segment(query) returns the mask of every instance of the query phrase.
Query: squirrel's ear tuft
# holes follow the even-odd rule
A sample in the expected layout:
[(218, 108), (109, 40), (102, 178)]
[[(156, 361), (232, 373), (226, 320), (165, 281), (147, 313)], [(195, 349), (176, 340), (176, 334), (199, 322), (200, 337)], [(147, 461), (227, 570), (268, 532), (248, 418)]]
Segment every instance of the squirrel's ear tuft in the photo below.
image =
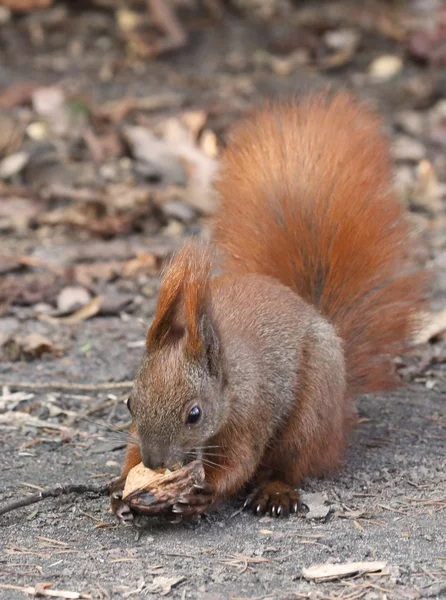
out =
[(210, 253), (206, 245), (188, 241), (174, 257), (166, 271), (160, 289), (158, 303), (154, 319), (148, 333), (146, 344), (148, 351), (160, 349), (168, 342), (177, 340), (187, 332), (187, 350), (193, 358), (198, 358), (202, 352), (202, 338), (200, 330), (200, 323), (209, 299), (209, 282), (211, 270), (211, 264)]

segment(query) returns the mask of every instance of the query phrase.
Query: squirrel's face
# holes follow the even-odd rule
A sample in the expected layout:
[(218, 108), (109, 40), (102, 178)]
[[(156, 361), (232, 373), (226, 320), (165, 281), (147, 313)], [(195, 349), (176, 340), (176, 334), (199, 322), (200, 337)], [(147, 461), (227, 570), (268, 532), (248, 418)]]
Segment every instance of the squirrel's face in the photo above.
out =
[(154, 469), (164, 467), (168, 468), (200, 457), (224, 423), (224, 376), (219, 344), (217, 337), (212, 330), (208, 335), (199, 358), (190, 359), (186, 339), (179, 339), (154, 352), (148, 352), (143, 361), (128, 403), (139, 440), (142, 460), (145, 466)]

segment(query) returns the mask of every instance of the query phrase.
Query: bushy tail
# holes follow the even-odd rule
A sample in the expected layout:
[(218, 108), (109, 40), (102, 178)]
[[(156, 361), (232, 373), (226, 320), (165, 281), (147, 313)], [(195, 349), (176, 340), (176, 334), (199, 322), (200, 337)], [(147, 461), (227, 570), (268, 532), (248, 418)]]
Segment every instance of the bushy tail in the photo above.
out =
[(381, 132), (379, 119), (345, 93), (310, 97), (301, 104), (292, 103), (272, 106), (258, 113), (234, 130), (232, 140), (224, 154), (217, 188), (221, 203), (215, 225), (214, 238), (223, 255), (223, 268), (228, 272), (252, 272), (272, 276), (296, 290), (301, 297), (313, 305), (335, 325), (344, 340), (350, 394), (367, 393), (390, 388), (395, 382), (390, 358), (401, 352), (414, 331), (415, 316), (422, 304), (423, 288), (419, 273), (413, 273), (408, 255), (408, 227), (402, 209), (391, 192), (391, 162), (388, 145)]

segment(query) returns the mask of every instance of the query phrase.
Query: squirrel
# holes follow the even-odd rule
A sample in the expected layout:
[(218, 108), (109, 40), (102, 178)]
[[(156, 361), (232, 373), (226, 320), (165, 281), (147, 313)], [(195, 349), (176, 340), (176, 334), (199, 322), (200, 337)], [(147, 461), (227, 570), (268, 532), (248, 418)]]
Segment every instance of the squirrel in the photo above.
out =
[[(244, 505), (255, 513), (281, 517), (303, 510), (297, 489), (307, 477), (319, 477), (336, 470), (341, 462), (349, 432), (357, 420), (354, 396), (389, 390), (399, 384), (392, 360), (407, 349), (416, 328), (416, 318), (426, 299), (424, 280), (411, 258), (410, 230), (404, 210), (392, 192), (392, 162), (379, 117), (347, 92), (313, 94), (301, 100), (272, 103), (237, 125), (222, 156), (219, 175), (215, 185), (219, 200), (210, 244), (188, 241), (172, 260), (162, 280), (156, 312), (148, 332), (146, 350), (128, 404), (133, 420), (134, 441), (130, 440), (120, 482), (139, 461), (149, 468), (162, 468), (200, 457), (205, 469), (205, 483), (179, 499), (172, 510), (180, 521), (200, 514), (240, 491), (250, 492)], [(122, 502), (118, 485), (112, 494), (112, 509), (123, 520), (131, 519), (130, 509)], [(212, 275), (216, 264), (220, 273)]]

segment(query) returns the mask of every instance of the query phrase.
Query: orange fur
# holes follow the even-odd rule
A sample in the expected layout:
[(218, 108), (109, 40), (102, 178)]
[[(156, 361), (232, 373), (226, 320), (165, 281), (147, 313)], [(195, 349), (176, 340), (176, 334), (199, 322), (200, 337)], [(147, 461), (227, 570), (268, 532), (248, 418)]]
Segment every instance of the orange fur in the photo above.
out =
[(208, 300), (209, 292), (209, 280), (211, 268), (210, 250), (204, 245), (189, 242), (175, 255), (165, 273), (160, 290), (156, 313), (147, 336), (147, 348), (152, 351), (157, 349), (161, 349), (168, 340), (170, 335), (174, 335), (180, 329), (185, 328), (187, 332), (187, 346), (192, 357), (198, 357), (202, 350), (202, 338), (200, 334), (200, 320)]
[(388, 388), (395, 384), (388, 360), (403, 350), (413, 331), (415, 313), (423, 303), (420, 273), (414, 273), (408, 260), (408, 228), (401, 207), (391, 193), (391, 160), (387, 142), (381, 133), (379, 119), (344, 92), (330, 98), (325, 95), (313, 97), (298, 105), (291, 103), (266, 109), (235, 128), (229, 147), (223, 155), (221, 174), (217, 187), (221, 201), (215, 227), (215, 241), (223, 252), (223, 266), (226, 272), (239, 274), (249, 272), (272, 276), (293, 289), (336, 325), (345, 345), (349, 394), (366, 393)]

